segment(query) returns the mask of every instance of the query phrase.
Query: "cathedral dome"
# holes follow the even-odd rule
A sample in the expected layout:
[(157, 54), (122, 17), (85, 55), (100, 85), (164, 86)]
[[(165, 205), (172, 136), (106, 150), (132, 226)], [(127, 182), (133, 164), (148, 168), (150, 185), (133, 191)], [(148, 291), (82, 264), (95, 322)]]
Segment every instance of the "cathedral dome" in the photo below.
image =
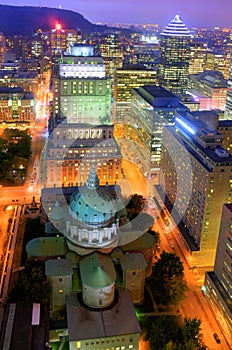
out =
[(71, 198), (70, 205), (71, 210), (74, 217), (78, 219), (78, 221), (96, 228), (100, 227), (104, 227), (110, 224), (115, 219), (115, 215), (117, 210), (116, 203), (113, 197), (105, 187), (99, 187), (99, 180), (96, 173), (94, 166), (93, 166), (90, 174), (87, 180), (86, 186), (79, 192), (73, 194)]

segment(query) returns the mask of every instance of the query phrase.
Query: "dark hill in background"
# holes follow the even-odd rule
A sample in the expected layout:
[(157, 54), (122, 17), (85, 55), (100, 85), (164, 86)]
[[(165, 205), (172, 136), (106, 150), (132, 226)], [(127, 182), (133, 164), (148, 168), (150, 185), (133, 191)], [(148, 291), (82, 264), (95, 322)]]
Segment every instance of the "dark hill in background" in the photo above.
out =
[(20, 6), (16, 6), (0, 5), (0, 32), (2, 32), (7, 36), (15, 34), (27, 35), (30, 36), (39, 28), (45, 31), (47, 31), (55, 27), (56, 20), (63, 25), (61, 26), (65, 29), (73, 29), (80, 28), (84, 34), (90, 33), (100, 27), (93, 24), (87, 20), (80, 14), (74, 11), (51, 8), (43, 7)]

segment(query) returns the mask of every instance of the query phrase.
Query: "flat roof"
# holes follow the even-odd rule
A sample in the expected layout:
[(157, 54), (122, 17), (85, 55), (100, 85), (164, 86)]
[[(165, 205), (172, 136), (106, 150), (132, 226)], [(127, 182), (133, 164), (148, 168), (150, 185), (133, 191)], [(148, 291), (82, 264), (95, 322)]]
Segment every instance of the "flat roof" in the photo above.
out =
[(152, 85), (146, 85), (142, 86), (137, 89), (132, 89), (145, 100), (154, 108), (159, 108), (178, 109), (182, 109), (186, 111), (188, 111), (189, 110), (187, 106), (180, 102), (179, 98), (168, 90), (160, 86)]
[[(184, 136), (186, 138), (192, 143), (197, 146), (197, 148), (215, 163), (231, 163), (230, 166), (232, 166), (232, 155), (231, 157), (230, 153), (228, 157), (220, 157), (215, 153), (215, 149), (207, 149), (202, 146), (195, 140), (186, 132), (182, 129), (181, 128), (181, 132)], [(194, 151), (190, 149), (189, 145), (185, 142), (184, 138), (181, 138), (180, 133), (179, 135), (176, 131), (176, 126), (165, 126), (165, 128), (169, 130), (178, 140), (182, 140), (184, 142), (186, 149), (209, 171), (213, 171), (208, 167), (207, 167), (205, 163), (199, 158)]]
[(120, 247), (123, 251), (143, 250), (150, 249), (155, 245), (156, 241), (155, 237), (149, 233), (147, 232), (143, 234), (143, 235), (136, 239)]
[(141, 87), (140, 86), (139, 91), (144, 90), (146, 91), (154, 97), (165, 98), (173, 98), (178, 100), (178, 97), (176, 96), (168, 90), (162, 87), (163, 86), (149, 85), (145, 85)]
[(129, 292), (126, 290), (115, 290), (115, 300), (111, 306), (103, 309), (93, 309), (86, 306), (79, 300), (76, 293), (66, 296), (67, 321), (68, 325), (69, 341), (85, 340), (92, 339), (110, 337), (121, 335), (140, 333), (141, 330), (135, 313), (134, 308)]
[(52, 260), (47, 260), (45, 263), (45, 274), (48, 276), (57, 276), (72, 275), (73, 270), (72, 267), (72, 263), (69, 261), (65, 259), (50, 259)]
[(146, 269), (147, 265), (143, 254), (141, 253), (133, 253), (129, 254), (124, 254), (124, 255), (120, 257), (120, 261), (122, 269), (123, 270), (141, 270)]

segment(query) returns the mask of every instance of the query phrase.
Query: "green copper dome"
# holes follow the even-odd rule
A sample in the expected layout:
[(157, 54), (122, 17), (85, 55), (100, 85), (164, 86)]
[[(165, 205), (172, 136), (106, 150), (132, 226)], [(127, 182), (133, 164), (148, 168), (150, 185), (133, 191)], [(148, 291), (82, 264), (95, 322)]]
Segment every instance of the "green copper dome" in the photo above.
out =
[(49, 219), (50, 217), (51, 222), (59, 221), (64, 220), (65, 216), (64, 212), (61, 208), (58, 201), (56, 201), (54, 206), (51, 211), (50, 215)]
[(80, 260), (80, 270), (81, 278), (82, 282), (90, 287), (95, 288), (103, 288), (112, 284), (115, 283), (116, 278), (116, 274), (114, 266), (112, 261), (110, 257), (106, 255), (94, 252), (94, 253), (89, 255), (85, 257)]
[(73, 216), (81, 222), (89, 225), (93, 227), (105, 227), (109, 225), (115, 218), (115, 214), (117, 210), (115, 201), (113, 197), (105, 187), (99, 187), (99, 180), (96, 173), (95, 169), (93, 164), (91, 172), (84, 187), (81, 192), (74, 193), (71, 198), (70, 202), (70, 206)]

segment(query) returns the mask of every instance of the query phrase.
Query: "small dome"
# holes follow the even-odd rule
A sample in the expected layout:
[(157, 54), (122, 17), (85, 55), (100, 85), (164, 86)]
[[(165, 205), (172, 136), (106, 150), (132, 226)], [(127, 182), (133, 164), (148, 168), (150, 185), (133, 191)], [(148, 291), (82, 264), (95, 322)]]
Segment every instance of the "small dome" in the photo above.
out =
[(74, 193), (71, 198), (70, 202), (70, 206), (73, 216), (77, 218), (80, 222), (96, 227), (105, 227), (114, 220), (117, 209), (115, 201), (113, 197), (105, 187), (99, 187), (99, 180), (96, 173), (94, 166), (93, 166), (90, 174), (84, 187), (81, 192)]
[(56, 201), (54, 206), (52, 210), (51, 211), (50, 216), (49, 218), (51, 222), (61, 221), (64, 220), (65, 216), (64, 212), (61, 208), (58, 201)]
[(106, 287), (115, 283), (116, 278), (116, 274), (114, 266), (112, 261), (110, 257), (106, 255), (94, 252), (94, 253), (89, 255), (85, 257), (80, 260), (80, 269), (81, 279), (83, 283), (88, 286), (94, 288), (102, 288)]

